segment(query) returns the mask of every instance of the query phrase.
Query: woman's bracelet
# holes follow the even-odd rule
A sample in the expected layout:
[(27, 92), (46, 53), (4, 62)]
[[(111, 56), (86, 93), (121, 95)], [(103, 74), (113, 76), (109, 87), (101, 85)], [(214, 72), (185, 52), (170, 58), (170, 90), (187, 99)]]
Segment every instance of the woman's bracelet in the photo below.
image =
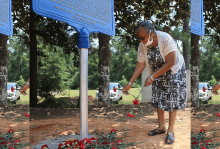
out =
[(217, 83), (220, 84), (220, 82)]
[(27, 85), (30, 85), (28, 84), (30, 83), (26, 82)]
[(151, 80), (154, 81), (153, 75), (154, 74), (150, 75)]
[(128, 84), (130, 84), (132, 86), (133, 85), (130, 81)]

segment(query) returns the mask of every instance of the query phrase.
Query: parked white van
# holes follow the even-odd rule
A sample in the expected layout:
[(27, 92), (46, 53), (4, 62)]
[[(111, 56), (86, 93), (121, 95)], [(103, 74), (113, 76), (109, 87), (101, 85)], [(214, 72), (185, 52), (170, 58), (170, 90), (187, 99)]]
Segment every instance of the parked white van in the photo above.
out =
[[(211, 100), (212, 98), (212, 94), (211, 90), (212, 88), (209, 83), (205, 82), (199, 82), (199, 100), (205, 104), (208, 104), (208, 100)], [(207, 88), (206, 89), (205, 92), (203, 91), (203, 87)]]
[[(121, 87), (120, 83), (116, 82), (110, 82), (109, 89), (110, 95), (109, 99), (110, 97), (110, 101), (115, 102), (113, 103), (118, 104), (119, 100), (122, 100), (123, 99), (122, 86)], [(96, 93), (95, 99), (97, 99), (98, 100), (99, 89)], [(117, 88), (116, 92), (113, 91), (114, 86), (116, 88)]]
[[(7, 85), (7, 95), (8, 93), (7, 99), (11, 102), (13, 103), (11, 104), (16, 104), (16, 101), (19, 100), (20, 100), (20, 88), (16, 82), (8, 82)], [(12, 93), (11, 87), (13, 87), (14, 91)]]

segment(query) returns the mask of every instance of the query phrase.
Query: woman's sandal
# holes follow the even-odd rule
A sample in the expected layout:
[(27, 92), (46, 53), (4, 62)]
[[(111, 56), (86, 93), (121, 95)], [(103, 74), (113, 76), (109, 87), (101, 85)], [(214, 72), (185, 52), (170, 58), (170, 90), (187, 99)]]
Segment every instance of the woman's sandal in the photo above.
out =
[(149, 131), (148, 135), (150, 136), (154, 136), (160, 134), (164, 134), (166, 131), (165, 126), (164, 129), (160, 130), (157, 129), (159, 128)]
[(173, 135), (169, 135), (167, 132), (167, 138), (166, 136), (165, 143), (168, 144), (172, 144), (174, 141), (174, 136), (175, 136), (173, 132)]

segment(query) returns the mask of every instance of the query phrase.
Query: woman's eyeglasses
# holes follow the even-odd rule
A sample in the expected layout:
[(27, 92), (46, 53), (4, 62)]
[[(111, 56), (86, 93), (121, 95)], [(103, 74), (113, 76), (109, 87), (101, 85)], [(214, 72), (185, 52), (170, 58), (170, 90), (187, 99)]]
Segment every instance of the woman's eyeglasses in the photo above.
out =
[(143, 41), (144, 39), (145, 41), (145, 38), (148, 33), (147, 32), (143, 38), (138, 38)]

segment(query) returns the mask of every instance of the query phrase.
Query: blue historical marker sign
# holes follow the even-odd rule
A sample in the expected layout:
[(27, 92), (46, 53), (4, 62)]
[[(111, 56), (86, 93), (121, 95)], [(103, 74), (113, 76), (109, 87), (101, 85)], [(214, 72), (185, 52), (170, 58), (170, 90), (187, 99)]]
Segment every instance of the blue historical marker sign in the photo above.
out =
[(13, 34), (13, 22), (11, 14), (11, 0), (0, 0), (0, 33), (3, 34), (10, 36), (14, 35)]
[(115, 30), (114, 9), (114, 1), (112, 0), (32, 0), (33, 5), (33, 9), (37, 14), (58, 20), (63, 22), (67, 22), (67, 23), (75, 28), (80, 32), (84, 29), (88, 30), (88, 33), (96, 32), (100, 32), (109, 35), (114, 36), (115, 34)]
[(191, 33), (196, 34), (202, 36), (204, 36), (205, 33), (204, 28), (204, 24), (203, 9), (203, 0), (191, 0)]

